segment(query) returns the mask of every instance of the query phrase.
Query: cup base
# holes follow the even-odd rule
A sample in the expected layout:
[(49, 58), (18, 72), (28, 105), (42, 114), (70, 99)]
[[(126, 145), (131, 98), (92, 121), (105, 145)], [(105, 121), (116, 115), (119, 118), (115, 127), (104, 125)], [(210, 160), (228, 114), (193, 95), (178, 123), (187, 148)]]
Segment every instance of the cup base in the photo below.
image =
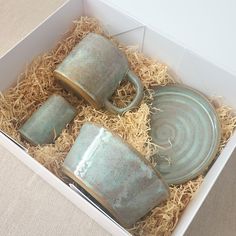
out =
[[(63, 165), (61, 168), (62, 172), (74, 181), (81, 187), (86, 191), (100, 204), (107, 210), (108, 210), (112, 217), (120, 224), (121, 223), (117, 220), (118, 218), (118, 217), (114, 211), (109, 205), (104, 198), (100, 196), (96, 193), (84, 183), (85, 182), (78, 177), (79, 176), (74, 175), (74, 173)], [(130, 227), (123, 224), (121, 224), (125, 227)]]
[(68, 91), (72, 91), (76, 96), (84, 98), (88, 103), (97, 109), (101, 108), (101, 105), (99, 105), (94, 96), (87, 92), (85, 88), (83, 88), (80, 84), (76, 83), (73, 81), (67, 78), (64, 74), (59, 71), (55, 70), (54, 73), (55, 78), (61, 83), (63, 87), (65, 87)]

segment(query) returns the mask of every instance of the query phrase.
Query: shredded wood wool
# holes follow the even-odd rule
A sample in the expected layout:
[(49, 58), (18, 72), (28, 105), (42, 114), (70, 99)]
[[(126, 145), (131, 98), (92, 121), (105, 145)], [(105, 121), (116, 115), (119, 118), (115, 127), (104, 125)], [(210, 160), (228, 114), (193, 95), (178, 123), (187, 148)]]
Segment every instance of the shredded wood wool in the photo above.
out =
[[(57, 45), (50, 51), (38, 57), (27, 67), (15, 86), (0, 94), (0, 129), (7, 133), (28, 149), (30, 155), (61, 179), (63, 178), (60, 168), (67, 154), (79, 133), (81, 126), (87, 121), (95, 122), (104, 126), (119, 135), (152, 162), (151, 155), (157, 151), (158, 147), (152, 143), (151, 137), (149, 136), (150, 126), (150, 106), (152, 99), (152, 90), (155, 85), (164, 86), (168, 84), (172, 84), (177, 82), (168, 74), (167, 66), (156, 61), (138, 52), (136, 48), (123, 46), (113, 39), (106, 35), (95, 18), (82, 17), (73, 23), (73, 27)], [(142, 81), (145, 90), (144, 98), (139, 108), (135, 110), (127, 112), (121, 116), (110, 113), (104, 110), (96, 110), (83, 100), (76, 97), (62, 88), (53, 77), (53, 72), (57, 65), (68, 55), (71, 50), (82, 38), (86, 36), (89, 32), (94, 32), (102, 35), (115, 42), (120, 49), (126, 54), (131, 68), (139, 77)], [(50, 95), (55, 93), (61, 95), (77, 108), (78, 113), (74, 120), (64, 129), (60, 136), (56, 139), (54, 144), (38, 146), (32, 146), (20, 137), (18, 130), (34, 111), (46, 101)], [(144, 217), (129, 230), (133, 235), (170, 235), (177, 224), (180, 217), (183, 211), (203, 181), (203, 175), (182, 185), (170, 186), (171, 197), (160, 206), (153, 209), (148, 215)], [(219, 154), (226, 144), (236, 126), (236, 118), (233, 114), (232, 109), (217, 102), (213, 102), (220, 119), (222, 130), (221, 144), (219, 150)], [(133, 98), (135, 91), (131, 84), (123, 82), (113, 97), (113, 101), (119, 106), (125, 106)]]

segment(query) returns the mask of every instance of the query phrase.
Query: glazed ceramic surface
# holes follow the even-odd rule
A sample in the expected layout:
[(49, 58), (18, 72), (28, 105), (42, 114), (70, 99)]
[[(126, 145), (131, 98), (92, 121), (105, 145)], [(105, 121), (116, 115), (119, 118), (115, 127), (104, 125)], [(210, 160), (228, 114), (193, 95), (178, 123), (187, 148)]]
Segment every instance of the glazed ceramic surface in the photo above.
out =
[[(104, 106), (110, 111), (116, 113), (122, 113), (133, 108), (138, 106), (142, 99), (143, 95), (143, 87), (140, 80), (128, 67), (128, 62), (126, 57), (112, 42), (100, 35), (92, 33), (89, 33), (71, 52), (61, 64), (57, 68), (54, 72), (55, 78), (57, 78), (65, 88), (72, 91), (77, 95), (84, 97), (88, 102), (96, 108), (100, 108)], [(136, 89), (136, 95), (133, 101), (125, 108), (119, 108), (113, 105), (109, 100), (116, 89), (124, 78), (133, 83)]]
[(182, 183), (194, 178), (205, 171), (215, 157), (217, 152), (220, 140), (220, 124), (216, 113), (213, 107), (207, 99), (201, 94), (199, 92), (184, 86), (173, 85), (171, 86), (160, 87), (156, 89), (153, 104), (153, 113), (151, 116), (151, 135), (154, 142), (160, 146), (159, 151), (154, 157), (157, 163), (156, 167), (164, 177), (169, 184), (177, 184)]
[(155, 169), (151, 166), (149, 162), (140, 155), (137, 151), (127, 144), (118, 136), (101, 127), (91, 123), (85, 123), (81, 129), (79, 135), (66, 158), (63, 165), (63, 171), (89, 193), (104, 207), (109, 211), (118, 222), (127, 227), (132, 226), (136, 221), (169, 196), (169, 192), (168, 187)]
[(74, 118), (77, 112), (74, 107), (67, 102), (64, 98), (58, 95), (52, 95), (37, 111), (33, 113), (33, 114), (24, 124), (19, 130), (21, 134), (26, 140), (35, 145), (49, 144), (54, 142), (55, 139), (72, 119)]

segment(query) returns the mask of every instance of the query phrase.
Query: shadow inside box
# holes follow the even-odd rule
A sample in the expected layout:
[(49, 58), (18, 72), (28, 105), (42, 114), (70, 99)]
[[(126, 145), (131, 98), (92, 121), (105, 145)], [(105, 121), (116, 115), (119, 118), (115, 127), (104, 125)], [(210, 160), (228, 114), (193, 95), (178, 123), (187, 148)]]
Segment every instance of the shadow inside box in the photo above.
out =
[(62, 173), (63, 177), (60, 179), (68, 186), (79, 195), (82, 197), (96, 208), (116, 224), (120, 226), (117, 219), (108, 211), (91, 195), (77, 183), (69, 177), (63, 174)]

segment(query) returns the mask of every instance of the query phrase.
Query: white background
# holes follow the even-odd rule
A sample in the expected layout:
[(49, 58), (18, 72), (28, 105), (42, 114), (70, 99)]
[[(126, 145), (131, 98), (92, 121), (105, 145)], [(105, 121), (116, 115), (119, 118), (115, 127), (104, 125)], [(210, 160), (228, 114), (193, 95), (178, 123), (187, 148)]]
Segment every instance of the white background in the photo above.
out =
[(157, 29), (165, 35), (171, 38), (212, 62), (232, 73), (236, 75), (236, 4), (236, 0), (136, 0), (105, 0), (105, 1), (113, 4), (140, 20), (144, 23)]

